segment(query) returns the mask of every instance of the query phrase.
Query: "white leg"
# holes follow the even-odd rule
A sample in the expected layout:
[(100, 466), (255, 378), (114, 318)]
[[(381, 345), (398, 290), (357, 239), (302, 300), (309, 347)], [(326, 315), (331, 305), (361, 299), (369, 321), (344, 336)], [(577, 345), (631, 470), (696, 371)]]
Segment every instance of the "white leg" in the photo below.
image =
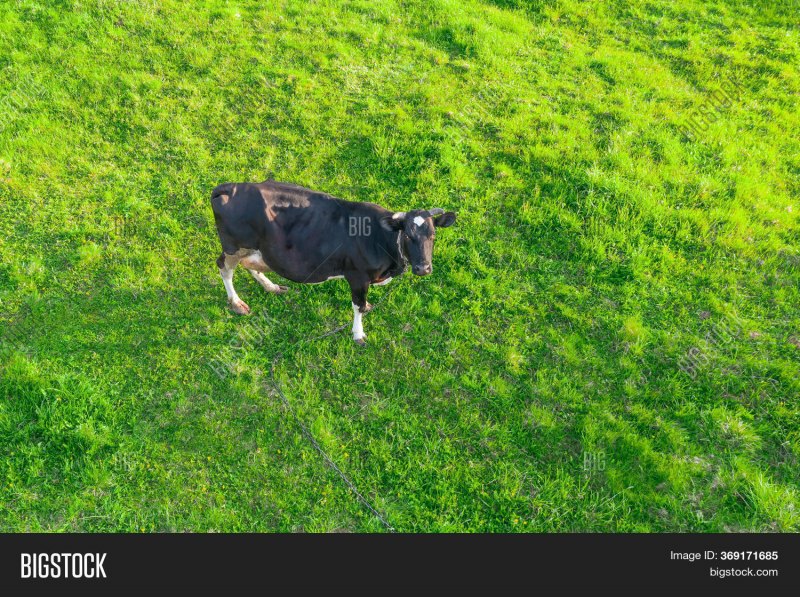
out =
[(353, 331), (353, 339), (358, 343), (363, 345), (366, 342), (364, 341), (365, 335), (363, 330), (362, 321), (362, 314), (359, 310), (358, 306), (354, 303), (352, 303), (354, 315), (352, 333)]
[(228, 301), (232, 303), (238, 302), (241, 300), (234, 288), (233, 283), (233, 276), (234, 270), (225, 269), (221, 269), (220, 272), (225, 288), (228, 297)]
[(281, 294), (287, 291), (288, 287), (278, 285), (272, 282), (262, 273), (253, 269), (246, 269), (258, 283), (268, 292)]
[(236, 266), (239, 261), (238, 257), (230, 255), (225, 255), (224, 265), (220, 270), (220, 274), (222, 278), (228, 298), (229, 304), (234, 312), (238, 314), (249, 314), (250, 308), (238, 296), (233, 285), (233, 276)]

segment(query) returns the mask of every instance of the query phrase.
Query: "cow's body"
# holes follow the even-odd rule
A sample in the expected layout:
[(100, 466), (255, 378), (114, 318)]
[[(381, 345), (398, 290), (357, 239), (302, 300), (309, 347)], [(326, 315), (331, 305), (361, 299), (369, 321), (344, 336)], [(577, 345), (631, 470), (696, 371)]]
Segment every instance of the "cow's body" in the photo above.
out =
[(441, 214), (443, 210), (409, 212), (409, 222), (405, 212), (396, 213), (372, 203), (343, 201), (326, 194), (290, 184), (268, 181), (261, 183), (226, 183), (214, 188), (211, 199), (215, 221), (223, 252), (217, 260), (232, 310), (240, 314), (249, 313), (249, 308), (238, 296), (233, 288), (233, 271), (240, 262), (268, 292), (283, 293), (287, 287), (275, 285), (263, 275), (270, 270), (289, 280), (300, 283), (318, 283), (335, 278), (345, 278), (350, 286), (354, 311), (353, 338), (362, 345), (365, 341), (360, 316), (370, 308), (366, 300), (368, 288), (373, 284), (384, 284), (403, 273), (411, 259), (414, 272), (423, 276), (431, 271), (430, 261), (434, 226), (448, 226), (456, 219), (453, 213), (431, 220), (432, 215)]

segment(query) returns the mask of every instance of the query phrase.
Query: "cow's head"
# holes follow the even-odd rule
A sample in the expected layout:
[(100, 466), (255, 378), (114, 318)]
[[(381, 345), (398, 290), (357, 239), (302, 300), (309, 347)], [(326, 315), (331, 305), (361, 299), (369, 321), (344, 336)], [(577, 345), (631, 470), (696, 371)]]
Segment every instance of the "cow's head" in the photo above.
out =
[(403, 245), (403, 249), (412, 267), (413, 273), (417, 275), (429, 275), (432, 271), (432, 255), (436, 228), (450, 227), (456, 221), (456, 214), (439, 208), (428, 210), (415, 210), (407, 212), (397, 212), (392, 215), (381, 219), (381, 224), (386, 230), (400, 231), (400, 241)]

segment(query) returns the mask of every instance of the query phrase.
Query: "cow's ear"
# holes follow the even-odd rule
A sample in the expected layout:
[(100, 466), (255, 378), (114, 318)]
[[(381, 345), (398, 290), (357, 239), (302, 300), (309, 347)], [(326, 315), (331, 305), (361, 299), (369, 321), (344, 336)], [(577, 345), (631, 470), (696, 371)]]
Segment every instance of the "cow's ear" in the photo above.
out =
[(406, 217), (406, 212), (397, 212), (390, 216), (381, 218), (380, 223), (386, 230), (393, 231), (403, 229)]
[(434, 226), (438, 228), (445, 228), (451, 226), (456, 220), (456, 214), (453, 212), (447, 212), (433, 219)]

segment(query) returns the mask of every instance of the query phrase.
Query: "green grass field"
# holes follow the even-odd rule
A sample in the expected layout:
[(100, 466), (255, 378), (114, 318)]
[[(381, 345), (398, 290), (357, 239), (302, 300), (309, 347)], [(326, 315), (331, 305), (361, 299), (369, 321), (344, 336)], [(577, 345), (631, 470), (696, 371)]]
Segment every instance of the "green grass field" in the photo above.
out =
[[(577, 0), (291, 1), (3, 0), (0, 14), (0, 531), (385, 531), (310, 444), (270, 383), (270, 365), (288, 400), (329, 456), (399, 531), (799, 531), (800, 519), (800, 42), (797, 1), (717, 0), (581, 2)], [(254, 311), (249, 318), (231, 314), (215, 262), (220, 250), (209, 203), (210, 190), (221, 181), (261, 181), (269, 177), (400, 209), (441, 207), (459, 212), (457, 225), (438, 234), (432, 277), (405, 276), (369, 294), (380, 305), (364, 319), (369, 346), (357, 348), (348, 331), (311, 340), (353, 317), (345, 281), (315, 286), (292, 285), (286, 297), (267, 295), (240, 267), (235, 278), (238, 292)], [(700, 112), (708, 121), (686, 134), (687, 121)], [(724, 107), (712, 102), (728, 89)]]

